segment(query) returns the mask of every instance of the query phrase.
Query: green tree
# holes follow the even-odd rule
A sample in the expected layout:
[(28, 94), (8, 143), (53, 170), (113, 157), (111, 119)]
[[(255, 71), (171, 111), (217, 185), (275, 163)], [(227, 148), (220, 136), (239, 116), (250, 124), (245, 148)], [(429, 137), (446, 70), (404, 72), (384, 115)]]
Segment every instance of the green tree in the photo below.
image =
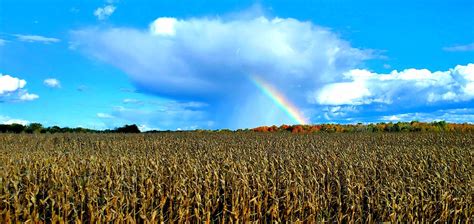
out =
[(43, 128), (42, 124), (38, 123), (32, 123), (28, 125), (25, 131), (28, 133), (41, 133), (41, 132)]
[(140, 131), (138, 127), (136, 127), (138, 126), (134, 124), (132, 125), (126, 125), (122, 127), (117, 128), (116, 127), (115, 132), (120, 133), (140, 133)]

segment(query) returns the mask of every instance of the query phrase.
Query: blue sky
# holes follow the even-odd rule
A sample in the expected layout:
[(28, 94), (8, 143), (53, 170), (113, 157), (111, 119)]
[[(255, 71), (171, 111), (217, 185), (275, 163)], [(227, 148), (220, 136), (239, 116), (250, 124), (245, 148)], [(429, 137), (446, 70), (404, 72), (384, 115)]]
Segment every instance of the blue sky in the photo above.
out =
[(0, 5), (0, 123), (39, 122), (47, 126), (78, 126), (101, 129), (136, 123), (144, 130), (238, 128), (297, 122), (248, 79), (256, 75), (273, 87), (298, 109), (299, 113), (312, 123), (345, 123), (420, 120), (424, 121), (443, 120), (454, 122), (474, 122), (474, 5), (473, 0), (425, 1), (280, 1), (147, 1), (113, 0), (90, 1), (76, 0), (65, 1), (1, 0)]

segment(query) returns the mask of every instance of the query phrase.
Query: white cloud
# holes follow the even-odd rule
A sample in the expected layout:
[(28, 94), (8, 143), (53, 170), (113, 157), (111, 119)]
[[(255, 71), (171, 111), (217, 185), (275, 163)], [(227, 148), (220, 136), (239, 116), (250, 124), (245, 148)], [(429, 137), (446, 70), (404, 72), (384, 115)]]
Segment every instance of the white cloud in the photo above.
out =
[(22, 88), (26, 85), (26, 81), (22, 79), (16, 78), (9, 75), (4, 75), (0, 74), (0, 95), (4, 94), (8, 92), (13, 92), (18, 90)]
[(5, 45), (6, 41), (7, 40), (1, 39), (0, 40), (0, 46), (1, 46)]
[(364, 82), (344, 82), (340, 83), (329, 84), (323, 87), (317, 97), (317, 101), (319, 104), (330, 105), (340, 105), (347, 104), (358, 105), (368, 103), (370, 102), (364, 100), (371, 95)]
[(127, 98), (123, 100), (123, 103), (126, 104), (141, 104), (144, 102), (142, 101), (137, 99), (133, 99)]
[(316, 103), (327, 105), (343, 105), (347, 104), (352, 105), (370, 104), (375, 102), (389, 104), (398, 103), (398, 105), (415, 104), (424, 105), (444, 101), (455, 102), (468, 101), (474, 99), (474, 64), (459, 65), (454, 68), (447, 71), (440, 71), (432, 72), (426, 69), (407, 69), (400, 72), (394, 71), (388, 74), (379, 74), (364, 70), (351, 70), (345, 73), (342, 82), (331, 83), (326, 85), (313, 95)]
[(59, 88), (61, 87), (60, 82), (58, 79), (52, 78), (48, 78), (43, 81), (43, 84), (51, 88)]
[(325, 108), (319, 113), (322, 113), (324, 118), (329, 121), (331, 120), (345, 118), (349, 115), (358, 112), (358, 108), (355, 106), (329, 106)]
[(401, 118), (397, 116), (393, 115), (391, 116), (385, 116), (384, 115), (383, 120), (393, 121), (397, 121), (401, 120)]
[(23, 92), (25, 93), (21, 93), (19, 96), (19, 99), (22, 101), (31, 101), (39, 98), (40, 97), (36, 94), (32, 94), (27, 92)]
[(14, 119), (9, 119), (11, 120), (7, 120), (2, 123), (5, 124), (17, 124), (26, 125), (30, 122), (26, 120)]
[(164, 17), (163, 18), (159, 18), (154, 21), (150, 26), (150, 30), (151, 34), (155, 35), (174, 36), (176, 31), (175, 32), (175, 27), (178, 21), (174, 18)]
[(471, 44), (461, 45), (457, 45), (443, 48), (443, 50), (447, 51), (456, 52), (470, 51), (474, 51), (474, 43), (469, 43)]
[(32, 94), (28, 93), (28, 91), (24, 89), (27, 83), (25, 80), (7, 75), (0, 74), (0, 102), (9, 101), (28, 101), (37, 99), (39, 96), (35, 94)]
[[(102, 29), (94, 28), (86, 28), (72, 32), (73, 40), (77, 49), (102, 61), (113, 65), (126, 72), (139, 90), (173, 99), (212, 102), (212, 108), (220, 108), (219, 113), (233, 113), (242, 115), (241, 108), (253, 108), (252, 112), (257, 118), (267, 119), (267, 110), (280, 110), (274, 104), (254, 102), (265, 97), (255, 97), (263, 94), (250, 80), (251, 75), (257, 75), (268, 81), (297, 105), (307, 105), (306, 95), (324, 84), (340, 80), (343, 72), (354, 68), (362, 61), (372, 57), (372, 51), (353, 48), (329, 29), (317, 26), (309, 22), (288, 18), (271, 18), (246, 15), (244, 19), (234, 16), (230, 19), (204, 17), (200, 18), (181, 19), (165, 17), (159, 18), (152, 22), (147, 30), (118, 27)], [(274, 121), (281, 122), (281, 116), (275, 116)], [(249, 126), (248, 122), (242, 121), (243, 126)]]
[[(138, 92), (152, 94), (178, 101), (199, 101), (211, 105), (203, 108), (185, 110), (190, 115), (194, 111), (199, 111), (201, 125), (209, 116), (220, 125), (233, 128), (250, 127), (265, 124), (295, 123), (292, 119), (286, 114), (250, 80), (252, 75), (257, 75), (270, 84), (302, 111), (319, 111), (321, 116), (331, 119), (347, 117), (355, 113), (363, 113), (358, 108), (373, 104), (388, 105), (397, 103), (402, 107), (407, 107), (448, 102), (464, 102), (474, 99), (473, 64), (461, 65), (447, 71), (432, 72), (426, 69), (408, 69), (387, 74), (380, 74), (363, 69), (359, 69), (363, 61), (374, 57), (373, 51), (355, 48), (329, 29), (317, 26), (309, 22), (288, 18), (272, 18), (245, 14), (241, 17), (221, 18), (205, 17), (184, 19), (164, 17), (152, 21), (147, 30), (121, 27), (99, 28), (89, 27), (72, 32), (72, 38), (77, 50), (120, 69), (129, 75)], [(150, 121), (163, 122), (159, 117), (167, 110), (164, 105), (153, 109), (139, 110), (123, 108), (112, 113), (115, 117), (145, 116), (138, 124), (157, 124)], [(184, 119), (181, 112), (176, 116), (163, 116), (171, 119)], [(328, 106), (344, 106), (337, 110), (324, 108)], [(178, 127), (191, 126), (187, 124)]]
[(29, 121), (21, 119), (14, 119), (7, 116), (4, 116), (0, 115), (0, 124), (18, 124), (26, 125), (31, 122), (29, 122)]
[(402, 121), (407, 122), (416, 120), (426, 122), (439, 121), (443, 120), (448, 122), (457, 123), (462, 123), (466, 122), (470, 123), (474, 123), (474, 108), (459, 108), (457, 109), (445, 109), (427, 112), (421, 112), (407, 113), (392, 115), (384, 116), (380, 117), (380, 121)]
[(115, 11), (116, 9), (116, 7), (112, 5), (108, 5), (101, 8), (97, 8), (94, 12), (94, 16), (95, 16), (100, 20), (104, 20), (111, 16)]
[(148, 125), (142, 124), (140, 125), (138, 125), (139, 130), (142, 132), (144, 132), (154, 130), (160, 130), (159, 128), (149, 127)]
[(60, 39), (50, 37), (46, 37), (37, 35), (24, 35), (18, 34), (14, 36), (16, 36), (18, 40), (25, 42), (38, 42), (47, 44), (52, 43), (60, 42)]
[(256, 17), (249, 19), (226, 20), (218, 18), (194, 18), (186, 20), (171, 18), (159, 18), (152, 23), (149, 30), (142, 30), (126, 28), (117, 28), (103, 29), (87, 28), (73, 32), (73, 38), (79, 49), (105, 62), (115, 65), (129, 74), (134, 82), (141, 88), (161, 95), (176, 96), (188, 96), (209, 97), (250, 84), (248, 77), (256, 73), (267, 80), (272, 80), (274, 85), (296, 86), (303, 83), (305, 90), (316, 87), (319, 83), (333, 80), (346, 69), (351, 68), (364, 59), (368, 58), (370, 53), (351, 47), (348, 42), (342, 40), (328, 29), (316, 26), (308, 22), (303, 22), (293, 19)]
[(97, 117), (100, 118), (108, 119), (113, 118), (115, 117), (111, 115), (106, 113), (97, 113)]

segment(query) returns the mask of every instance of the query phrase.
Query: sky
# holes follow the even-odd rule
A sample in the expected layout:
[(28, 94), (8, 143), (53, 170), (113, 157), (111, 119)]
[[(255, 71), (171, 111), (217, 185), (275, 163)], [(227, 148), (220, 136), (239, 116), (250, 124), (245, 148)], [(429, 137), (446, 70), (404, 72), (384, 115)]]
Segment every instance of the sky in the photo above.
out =
[(227, 1), (141, 0), (44, 0), (0, 0), (0, 124), (40, 122), (45, 126), (83, 127), (97, 129), (113, 128), (127, 124), (137, 124), (141, 130), (233, 129), (254, 127), (262, 125), (418, 121), (474, 122), (474, 0), (399, 0), (263, 1), (231, 0)]

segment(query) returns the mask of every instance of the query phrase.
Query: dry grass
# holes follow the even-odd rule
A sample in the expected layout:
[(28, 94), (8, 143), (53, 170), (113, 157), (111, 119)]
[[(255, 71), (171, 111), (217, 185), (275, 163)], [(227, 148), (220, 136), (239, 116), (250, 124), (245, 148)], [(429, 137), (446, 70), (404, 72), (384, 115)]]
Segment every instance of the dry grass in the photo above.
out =
[(229, 134), (170, 133), (130, 135), (110, 134), (0, 135), (0, 223), (33, 221), (120, 222), (216, 222), (223, 223), (256, 221), (263, 222), (373, 222), (388, 221), (453, 222), (472, 223), (474, 214), (474, 169), (474, 134), (443, 133), (353, 134), (327, 134), (305, 135), (249, 133)]

